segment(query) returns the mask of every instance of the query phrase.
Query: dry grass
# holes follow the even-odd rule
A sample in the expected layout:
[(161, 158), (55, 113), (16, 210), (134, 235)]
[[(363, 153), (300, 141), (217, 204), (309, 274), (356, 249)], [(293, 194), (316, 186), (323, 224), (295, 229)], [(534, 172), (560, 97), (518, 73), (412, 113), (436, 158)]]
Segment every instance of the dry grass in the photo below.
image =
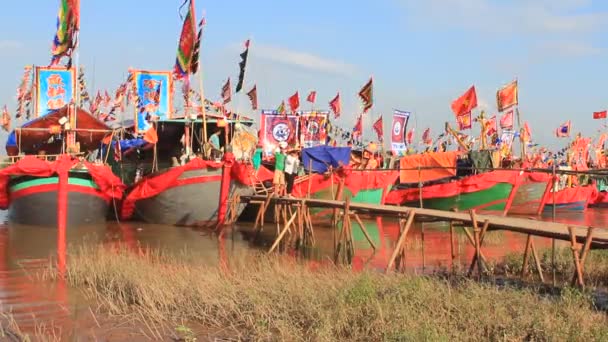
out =
[[(604, 250), (591, 250), (587, 256), (584, 266), (584, 279), (586, 284), (593, 287), (604, 288), (608, 288), (608, 251)], [(555, 257), (555, 269), (559, 285), (567, 286), (571, 280), (575, 271), (572, 252), (570, 248), (556, 248)], [(497, 264), (497, 272), (507, 275), (515, 275), (520, 274), (522, 266), (523, 254), (511, 254), (506, 257), (505, 260)], [(553, 270), (553, 261), (551, 253), (551, 249), (544, 249), (540, 254), (541, 267), (545, 276), (550, 276)], [(529, 268), (529, 272), (536, 272), (536, 264), (530, 255)]]
[(229, 271), (199, 264), (187, 256), (169, 256), (155, 251), (144, 255), (133, 253), (125, 249), (111, 250), (101, 247), (83, 247), (70, 257), (67, 278), (70, 284), (84, 289), (111, 314), (138, 317), (153, 331), (155, 326), (184, 326), (188, 322), (206, 327), (211, 331), (220, 331), (221, 336), (253, 340), (328, 341), (345, 340), (461, 340), (465, 341), (508, 340), (608, 340), (608, 321), (605, 314), (595, 311), (590, 298), (576, 290), (567, 289), (559, 296), (542, 296), (529, 289), (499, 288), (462, 279), (450, 281), (429, 277), (415, 277), (374, 273), (358, 273), (331, 267), (314, 269), (283, 257), (271, 257), (256, 255), (232, 262)]

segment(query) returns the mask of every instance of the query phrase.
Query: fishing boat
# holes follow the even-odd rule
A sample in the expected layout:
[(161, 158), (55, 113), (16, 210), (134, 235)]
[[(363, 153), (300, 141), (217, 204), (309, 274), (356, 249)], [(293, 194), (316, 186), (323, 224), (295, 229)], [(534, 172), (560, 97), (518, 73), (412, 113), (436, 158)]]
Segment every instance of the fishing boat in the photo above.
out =
[(307, 197), (319, 199), (333, 199), (350, 197), (352, 202), (358, 203), (383, 204), (386, 195), (399, 176), (397, 171), (378, 169), (354, 169), (350, 163), (352, 151), (351, 147), (316, 146), (302, 150), (302, 162), (308, 173), (303, 180), (296, 183), (292, 194), (296, 197)]
[[(84, 110), (69, 105), (33, 120), (16, 129), (11, 134), (6, 147), (11, 163), (0, 171), (0, 208), (7, 209), (9, 222), (22, 224), (47, 226), (57, 222), (61, 199), (67, 201), (67, 214), (66, 221), (69, 226), (78, 226), (105, 222), (110, 202), (121, 199), (124, 185), (112, 172), (110, 168), (102, 164), (89, 162), (86, 157), (98, 148), (102, 141), (111, 131), (108, 127)], [(68, 196), (60, 196), (62, 186), (65, 190)], [(69, 122), (76, 124), (70, 127)]]
[(401, 159), (401, 167), (400, 184), (393, 188), (386, 197), (386, 204), (410, 206), (444, 210), (474, 210), (498, 212), (503, 215), (512, 214), (539, 215), (542, 211), (545, 204), (546, 193), (550, 190), (550, 176), (541, 173), (504, 169), (498, 169), (491, 171), (484, 170), (476, 174), (471, 174), (470, 166), (463, 166), (464, 171), (468, 171), (469, 175), (460, 174), (457, 165), (457, 158), (461, 152), (448, 152), (428, 153), (412, 156), (407, 156)]
[[(249, 178), (253, 171), (251, 164), (236, 160), (230, 146), (226, 144), (222, 159), (204, 159), (204, 144), (191, 144), (190, 136), (191, 132), (201, 132), (202, 119), (169, 119), (156, 122), (158, 141), (140, 147), (140, 160), (135, 162), (144, 165), (149, 165), (148, 169), (140, 168), (141, 179), (136, 179), (122, 203), (121, 214), (123, 219), (136, 218), (147, 222), (179, 226), (208, 226), (215, 225), (225, 217), (228, 199), (235, 194), (244, 195), (254, 194)], [(236, 123), (225, 119), (209, 116), (206, 121), (210, 128), (217, 128), (218, 122), (227, 125), (221, 131), (221, 139), (225, 140), (225, 135)], [(156, 159), (158, 166), (154, 167), (152, 162)], [(238, 207), (239, 215), (244, 206)], [(125, 151), (127, 159), (130, 152)]]

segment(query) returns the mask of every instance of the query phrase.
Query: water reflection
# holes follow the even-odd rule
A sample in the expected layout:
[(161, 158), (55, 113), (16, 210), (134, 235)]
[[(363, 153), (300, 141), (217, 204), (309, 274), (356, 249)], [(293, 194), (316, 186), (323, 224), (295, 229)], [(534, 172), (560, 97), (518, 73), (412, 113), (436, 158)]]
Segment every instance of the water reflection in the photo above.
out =
[[(219, 237), (199, 230), (133, 222), (81, 227), (61, 232), (54, 228), (8, 225), (0, 225), (0, 311), (4, 314), (11, 314), (23, 330), (33, 329), (36, 324), (54, 325), (64, 332), (77, 331), (79, 323), (74, 321), (74, 313), (88, 305), (81, 293), (69, 288), (64, 282), (46, 282), (41, 276), (50, 264), (56, 264), (60, 272), (65, 272), (70, 251), (86, 243), (112, 246), (122, 244), (137, 253), (143, 249), (162, 250), (180, 256), (184, 250), (198, 262), (229, 269), (230, 260), (239, 255), (248, 253), (252, 248), (264, 251), (268, 249), (276, 236), (277, 228), (275, 224), (268, 223), (256, 241), (251, 223), (240, 223)], [(406, 268), (409, 272), (420, 273), (449, 269), (453, 266), (467, 267), (474, 254), (474, 249), (460, 229), (455, 230), (453, 259), (448, 224), (428, 223), (423, 225), (418, 224), (409, 231), (406, 249)], [(376, 249), (374, 250), (357, 224), (353, 222), (353, 235), (355, 250), (352, 267), (357, 271), (367, 267), (384, 271), (399, 236), (399, 225), (397, 220), (377, 217), (365, 219), (364, 224)], [(525, 236), (508, 232), (489, 232), (484, 245), (483, 252), (488, 260), (500, 260), (509, 254), (522, 252), (525, 245)], [(314, 230), (316, 245), (305, 253), (312, 263), (330, 263), (333, 257), (337, 234), (323, 221), (316, 221)], [(591, 209), (584, 213), (559, 213), (556, 221), (560, 222), (604, 227), (608, 219), (608, 210)], [(552, 242), (548, 239), (537, 238), (535, 242), (538, 249), (549, 248)], [(550, 214), (543, 217), (544, 221), (552, 219)]]

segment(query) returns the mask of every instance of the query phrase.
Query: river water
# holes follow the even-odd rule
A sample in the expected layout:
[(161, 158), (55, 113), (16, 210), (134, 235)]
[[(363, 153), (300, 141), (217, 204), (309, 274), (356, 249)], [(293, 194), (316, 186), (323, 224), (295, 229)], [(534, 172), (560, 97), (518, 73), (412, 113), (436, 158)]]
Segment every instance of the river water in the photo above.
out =
[[(221, 256), (229, 258), (252, 249), (267, 250), (272, 243), (276, 230), (275, 224), (268, 224), (257, 243), (252, 242), (252, 225), (248, 223), (239, 223), (227, 231), (222, 244), (218, 243), (217, 237), (206, 232), (187, 228), (157, 225), (134, 222), (110, 222), (104, 225), (89, 227), (69, 228), (65, 236), (58, 235), (56, 228), (12, 225), (5, 222), (0, 228), (0, 319), (5, 327), (8, 320), (14, 320), (23, 331), (32, 331), (43, 326), (60, 326), (65, 330), (74, 329), (75, 315), (88, 305), (82, 294), (60, 282), (46, 282), (41, 275), (52, 265), (64, 266), (70, 250), (83, 243), (110, 244), (123, 243), (129, 245), (180, 252), (186, 249), (197, 254), (199, 261), (213, 265), (218, 264)], [(417, 224), (408, 236), (406, 263), (408, 271), (417, 273), (448, 269), (454, 264), (465, 265), (471, 260), (474, 251), (464, 234), (455, 234), (454, 260), (450, 247), (450, 235), (445, 223), (427, 223), (422, 226)], [(397, 220), (382, 218), (368, 218), (363, 222), (378, 250), (374, 251), (357, 225), (352, 226), (355, 245), (354, 270), (366, 267), (382, 270), (386, 267), (399, 233)], [(508, 232), (493, 232), (485, 239), (483, 251), (487, 259), (499, 261), (510, 253), (522, 253), (525, 242), (525, 236)], [(334, 246), (334, 233), (322, 222), (316, 222), (314, 230), (316, 245), (310, 254), (310, 263), (322, 263), (332, 259)], [(604, 227), (608, 221), (608, 210), (590, 209), (585, 213), (559, 213), (555, 221)], [(550, 247), (551, 240), (538, 238), (535, 245), (541, 249)], [(0, 212), (0, 220), (6, 221), (5, 212)], [(552, 220), (550, 216), (543, 220)]]

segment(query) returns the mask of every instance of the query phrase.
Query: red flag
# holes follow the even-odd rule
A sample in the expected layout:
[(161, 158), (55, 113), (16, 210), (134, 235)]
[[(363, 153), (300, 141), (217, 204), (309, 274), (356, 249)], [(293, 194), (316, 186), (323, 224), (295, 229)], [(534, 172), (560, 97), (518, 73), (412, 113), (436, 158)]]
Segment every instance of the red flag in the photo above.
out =
[(104, 96), (104, 100), (103, 101), (105, 107), (110, 106), (112, 100), (107, 90), (106, 89)]
[(307, 97), (307, 101), (311, 103), (315, 103), (316, 99), (316, 91), (313, 90), (312, 92), (311, 90)]
[(340, 93), (337, 93), (337, 94), (334, 99), (332, 99), (329, 103), (331, 109), (334, 113), (334, 117), (337, 119), (340, 115), (341, 114), (341, 110)]
[(377, 134), (379, 141), (383, 141), (384, 136), (383, 129), (383, 120), (381, 115), (372, 126), (374, 130)]
[(522, 132), (522, 140), (525, 142), (530, 142), (531, 140), (531, 130), (527, 121), (526, 123), (525, 121)]
[(501, 116), (500, 121), (500, 125), (501, 129), (512, 129), (514, 125), (513, 111), (512, 110), (510, 111), (505, 113)]
[(252, 89), (247, 93), (247, 95), (250, 99), (252, 107), (252, 110), (256, 110), (258, 109), (257, 92), (257, 85), (254, 85)]
[(223, 100), (223, 103), (226, 104), (230, 102), (231, 100), (231, 93), (230, 76), (222, 88), (222, 91), (221, 96)]
[(459, 128), (459, 130), (472, 129), (471, 112), (470, 112), (462, 114), (456, 117)]
[(605, 111), (595, 112), (593, 114), (593, 119), (606, 119), (608, 111), (604, 110)]
[(497, 101), (497, 105), (498, 111), (502, 112), (512, 106), (518, 104), (518, 88), (517, 81), (514, 81), (498, 90), (496, 95)]
[(477, 100), (475, 88), (473, 85), (470, 89), (465, 92), (462, 96), (457, 99), (452, 103), (451, 107), (453, 111), (457, 117), (471, 112), (477, 105)]
[(411, 145), (413, 143), (414, 137), (414, 128), (413, 128), (409, 131), (407, 132), (406, 137), (406, 143), (407, 145)]
[(292, 112), (296, 112), (298, 109), (300, 104), (299, 93), (300, 92), (296, 91), (297, 92), (288, 99), (290, 107)]
[(8, 109), (6, 105), (4, 105), (1, 118), (1, 128), (8, 132), (10, 130), (11, 122), (11, 118)]
[(487, 136), (491, 136), (496, 133), (497, 133), (497, 119), (496, 115), (493, 115), (486, 123), (486, 132)]
[(360, 91), (359, 94), (364, 106), (363, 111), (364, 113), (368, 111), (373, 105), (373, 80), (371, 77), (370, 80), (363, 87)]
[(568, 120), (557, 129), (556, 130), (556, 136), (559, 137), (569, 137), (570, 135), (571, 126), (571, 122), (572, 121)]
[(432, 145), (431, 130), (432, 129), (428, 128), (423, 132), (422, 138), (422, 142), (427, 145)]
[(356, 123), (353, 129), (352, 135), (353, 137), (360, 136), (361, 136), (362, 132), (362, 116), (361, 114), (358, 118)]

